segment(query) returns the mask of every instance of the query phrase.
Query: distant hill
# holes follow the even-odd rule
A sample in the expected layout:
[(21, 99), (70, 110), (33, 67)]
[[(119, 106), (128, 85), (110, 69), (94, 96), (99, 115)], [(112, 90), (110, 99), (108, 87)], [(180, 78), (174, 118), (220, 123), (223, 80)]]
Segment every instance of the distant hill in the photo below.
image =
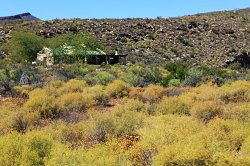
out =
[(29, 13), (21, 13), (23, 14), (13, 15), (15, 16), (10, 16), (0, 17), (0, 21), (37, 21), (41, 20), (39, 19), (36, 17), (35, 17)]

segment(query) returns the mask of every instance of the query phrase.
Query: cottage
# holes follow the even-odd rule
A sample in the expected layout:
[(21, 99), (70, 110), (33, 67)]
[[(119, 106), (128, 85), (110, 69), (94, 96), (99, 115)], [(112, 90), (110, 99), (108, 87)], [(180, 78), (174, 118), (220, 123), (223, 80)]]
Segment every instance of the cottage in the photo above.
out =
[[(126, 55), (119, 55), (117, 51), (113, 54), (108, 55), (103, 51), (102, 50), (97, 48), (98, 49), (92, 50), (83, 50), (85, 49), (78, 51), (78, 52), (79, 55), (76, 54), (75, 56), (77, 56), (79, 60), (80, 58), (81, 60), (81, 56), (83, 61), (88, 64), (94, 64), (99, 65), (104, 63), (107, 64), (126, 64)], [(64, 45), (62, 48), (53, 50), (49, 48), (44, 47), (37, 55), (37, 61), (42, 63), (46, 65), (47, 66), (52, 66), (54, 63), (54, 57), (56, 57), (57, 61), (63, 61), (69, 57), (74, 57), (75, 51), (74, 48), (74, 46), (70, 46)], [(84, 49), (84, 44), (83, 47)]]
[(46, 65), (47, 66), (52, 66), (54, 63), (54, 58), (52, 50), (46, 47), (44, 47), (37, 55), (37, 61)]

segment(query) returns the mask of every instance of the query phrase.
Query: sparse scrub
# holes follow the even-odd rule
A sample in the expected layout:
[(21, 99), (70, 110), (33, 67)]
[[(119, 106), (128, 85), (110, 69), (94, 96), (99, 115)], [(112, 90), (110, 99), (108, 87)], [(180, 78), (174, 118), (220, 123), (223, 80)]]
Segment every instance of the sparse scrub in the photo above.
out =
[(45, 90), (41, 89), (37, 89), (33, 91), (29, 94), (29, 100), (25, 103), (24, 108), (26, 110), (32, 112), (39, 112), (40, 116), (43, 118), (51, 117), (55, 117), (57, 116), (59, 112), (58, 111), (58, 107), (56, 103), (56, 99), (55, 97), (50, 95), (45, 92)]
[(81, 80), (77, 80), (73, 79), (74, 80), (71, 80), (66, 83), (61, 87), (58, 90), (59, 94), (71, 93), (78, 92), (83, 92), (86, 86), (87, 86), (86, 82)]
[(160, 99), (164, 96), (163, 95), (164, 88), (160, 86), (154, 85), (150, 85), (152, 86), (147, 87), (143, 93), (142, 92), (142, 96), (143, 100), (144, 100), (151, 103), (154, 102), (158, 102), (156, 101), (162, 100)]
[(207, 123), (209, 121), (217, 117), (223, 116), (222, 115), (224, 110), (220, 103), (218, 103), (209, 101), (207, 102), (203, 102), (195, 104), (190, 111), (192, 116), (198, 119)]
[(179, 97), (166, 97), (157, 105), (156, 112), (159, 113), (160, 113), (164, 115), (169, 114), (185, 115), (189, 115), (190, 114), (189, 111), (191, 107), (191, 101), (188, 101), (187, 99)]
[[(121, 165), (249, 165), (250, 161), (249, 154), (249, 81), (239, 81), (224, 85), (216, 85), (211, 82), (195, 87), (182, 88), (178, 87), (164, 88), (158, 85), (151, 85), (147, 87), (130, 87), (128, 83), (116, 80), (103, 86), (99, 85), (91, 86), (80, 80), (73, 80), (66, 82), (52, 81), (44, 86), (30, 91), (29, 87), (20, 87), (23, 92), (28, 95), (23, 99), (17, 98), (0, 98), (0, 165)], [(106, 69), (113, 68), (110, 72), (120, 78), (126, 68), (105, 66)]]
[(70, 93), (60, 96), (57, 100), (57, 104), (59, 108), (59, 110), (63, 112), (72, 111), (84, 111), (88, 108), (94, 105), (95, 103), (95, 99), (94, 101), (93, 95), (89, 94), (81, 93)]
[(116, 80), (111, 83), (107, 85), (106, 89), (105, 89), (108, 95), (112, 97), (118, 98), (123, 97), (127, 95), (128, 95), (129, 87), (130, 86), (126, 83), (120, 80)]

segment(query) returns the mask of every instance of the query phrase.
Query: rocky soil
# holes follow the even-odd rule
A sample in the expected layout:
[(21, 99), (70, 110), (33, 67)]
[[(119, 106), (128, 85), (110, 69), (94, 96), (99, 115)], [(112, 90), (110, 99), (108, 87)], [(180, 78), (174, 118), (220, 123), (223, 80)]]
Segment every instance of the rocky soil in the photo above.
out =
[(10, 32), (14, 30), (24, 30), (33, 31), (42, 36), (49, 38), (65, 33), (72, 32), (88, 31), (100, 39), (107, 47), (108, 52), (113, 53), (117, 49), (120, 54), (127, 54), (130, 61), (145, 64), (162, 65), (170, 61), (177, 61), (184, 60), (192, 65), (203, 64), (222, 67), (241, 58), (237, 57), (244, 55), (243, 60), (250, 57), (250, 9), (243, 9), (245, 10), (219, 12), (180, 17), (176, 18), (139, 19), (85, 19), (40, 21), (34, 22), (0, 22), (0, 44), (7, 41), (11, 37)]

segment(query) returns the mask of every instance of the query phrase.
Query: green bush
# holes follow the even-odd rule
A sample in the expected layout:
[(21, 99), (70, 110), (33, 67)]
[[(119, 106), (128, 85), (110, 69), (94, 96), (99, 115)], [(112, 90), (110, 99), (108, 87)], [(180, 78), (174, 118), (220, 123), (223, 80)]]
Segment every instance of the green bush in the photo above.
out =
[(166, 69), (172, 74), (173, 78), (177, 79), (184, 80), (187, 73), (188, 69), (186, 64), (182, 62), (177, 62), (179, 63), (169, 63), (166, 65)]
[(195, 87), (201, 83), (203, 79), (203, 71), (199, 69), (193, 68), (189, 71), (188, 70), (187, 76), (183, 82), (182, 81), (182, 86), (190, 86)]
[(168, 82), (168, 86), (173, 87), (178, 87), (182, 84), (181, 83), (179, 79), (173, 79)]
[(12, 60), (16, 62), (23, 62), (27, 60), (28, 61), (35, 61), (37, 57), (37, 53), (42, 50), (43, 47), (45, 42), (43, 38), (36, 35), (36, 34), (25, 32), (15, 32), (11, 34), (12, 38), (4, 45), (4, 47), (8, 52), (11, 56)]
[(104, 71), (104, 72), (97, 73), (99, 74), (96, 76), (97, 84), (102, 85), (106, 85), (112, 81), (115, 80), (115, 76), (113, 76), (113, 75), (109, 73)]
[(241, 63), (236, 63), (238, 62), (234, 63), (233, 63), (228, 66), (229, 69), (233, 70), (237, 70), (241, 69)]

